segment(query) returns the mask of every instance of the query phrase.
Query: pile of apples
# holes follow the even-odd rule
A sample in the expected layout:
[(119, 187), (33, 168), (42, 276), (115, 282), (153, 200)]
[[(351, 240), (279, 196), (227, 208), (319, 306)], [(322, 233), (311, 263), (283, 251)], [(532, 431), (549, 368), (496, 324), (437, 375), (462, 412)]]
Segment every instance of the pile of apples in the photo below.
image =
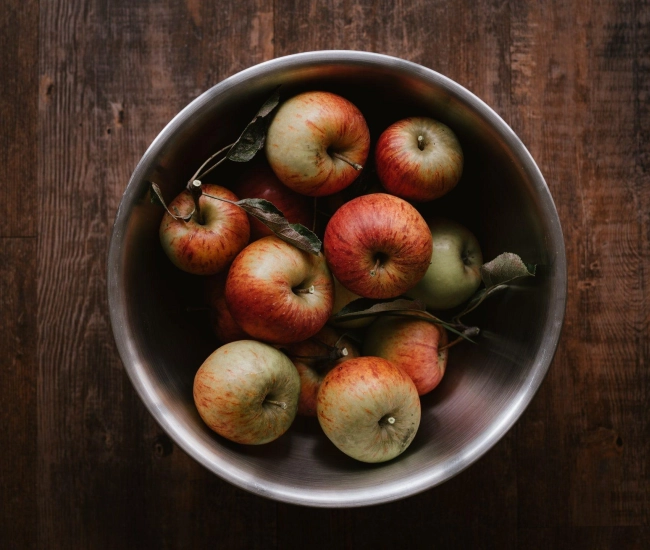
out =
[[(399, 456), (412, 442), (421, 419), (421, 396), (433, 390), (441, 381), (447, 365), (449, 338), (444, 327), (423, 318), (392, 313), (347, 319), (339, 313), (356, 300), (366, 299), (369, 306), (401, 297), (421, 301), (432, 312), (457, 307), (473, 296), (481, 282), (480, 267), (483, 261), (478, 241), (466, 227), (447, 219), (424, 219), (417, 206), (445, 195), (457, 185), (463, 170), (463, 151), (452, 129), (426, 116), (399, 120), (384, 130), (373, 147), (377, 185), (351, 198), (347, 192), (363, 170), (371, 148), (370, 131), (361, 111), (346, 98), (329, 92), (309, 91), (292, 97), (278, 105), (265, 129), (263, 161), (244, 171), (239, 181), (228, 187), (196, 181), (173, 200), (159, 227), (162, 247), (177, 268), (205, 277), (212, 326), (221, 344), (200, 366), (194, 380), (193, 397), (200, 416), (210, 428), (225, 438), (244, 444), (263, 444), (277, 439), (288, 430), (297, 415), (315, 416), (327, 437), (344, 453), (363, 462), (383, 462)], [(262, 224), (237, 204), (242, 199), (265, 199), (278, 209), (274, 224)], [(322, 236), (322, 250), (307, 250), (291, 241), (291, 234)], [(192, 211), (186, 218), (172, 214)]]

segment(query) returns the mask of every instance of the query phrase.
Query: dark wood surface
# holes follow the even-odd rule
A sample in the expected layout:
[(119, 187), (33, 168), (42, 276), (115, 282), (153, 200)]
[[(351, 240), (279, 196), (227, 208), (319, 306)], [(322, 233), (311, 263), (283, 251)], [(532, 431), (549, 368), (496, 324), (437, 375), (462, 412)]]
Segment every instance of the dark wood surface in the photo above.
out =
[[(456, 548), (647, 548), (650, 540), (650, 262), (650, 6), (647, 0), (556, 1), (472, 0), (447, 1), (227, 0), (216, 2), (153, 0), (4, 0), (0, 14), (0, 275), (2, 366), (0, 370), (0, 548)], [(563, 336), (552, 367), (537, 396), (514, 428), (480, 461), (444, 485), (402, 501), (370, 508), (323, 510), (281, 504), (246, 493), (213, 476), (178, 449), (153, 421), (130, 385), (115, 348), (108, 315), (105, 262), (113, 219), (128, 179), (142, 153), (171, 117), (204, 90), (242, 69), (273, 57), (316, 49), (358, 49), (390, 54), (423, 64), (458, 81), (491, 105), (524, 141), (544, 173), (562, 220), (568, 254), (569, 298)]]

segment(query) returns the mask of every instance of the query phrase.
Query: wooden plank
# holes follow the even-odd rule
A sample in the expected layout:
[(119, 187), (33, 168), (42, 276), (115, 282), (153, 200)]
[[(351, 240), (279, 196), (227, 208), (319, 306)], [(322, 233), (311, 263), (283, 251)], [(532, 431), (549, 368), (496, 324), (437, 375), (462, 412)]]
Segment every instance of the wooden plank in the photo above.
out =
[(35, 548), (37, 517), (37, 425), (36, 420), (37, 398), (36, 313), (36, 222), (38, 211), (38, 188), (36, 174), (38, 152), (37, 115), (38, 72), (36, 61), (38, 57), (38, 1), (4, 1), (0, 21), (0, 193), (0, 348), (2, 355), (0, 374), (0, 444), (2, 451), (0, 471), (0, 539), (6, 547)]
[(577, 548), (583, 548), (593, 550), (608, 550), (614, 548), (622, 550), (642, 550), (647, 548), (647, 542), (650, 538), (650, 529), (646, 527), (550, 527), (542, 528), (521, 529), (519, 536), (517, 549), (526, 550), (532, 548), (552, 548), (556, 550), (571, 550)]
[(36, 94), (38, 87), (38, 69), (36, 61), (38, 54), (38, 2), (33, 0), (22, 1), (11, 0), (4, 2), (0, 21), (0, 50), (2, 54), (0, 62), (0, 119), (2, 126), (0, 133), (0, 216), (0, 237), (36, 236), (37, 202), (37, 174), (38, 138), (37, 131), (38, 109)]
[(15, 548), (36, 548), (37, 447), (36, 398), (37, 368), (35, 327), (36, 323), (36, 240), (32, 238), (3, 238), (0, 241), (0, 301), (2, 305), (2, 319), (0, 327), (0, 348), (2, 355), (0, 374), (0, 444), (3, 450), (0, 470), (0, 540), (11, 541)]
[(641, 525), (648, 521), (648, 416), (646, 412), (649, 386), (647, 335), (648, 283), (647, 279), (648, 237), (648, 154), (641, 137), (647, 130), (647, 108), (642, 100), (649, 92), (648, 75), (640, 67), (647, 62), (639, 49), (647, 40), (647, 3), (611, 2), (560, 4), (512, 4), (512, 86), (514, 123), (545, 175), (561, 217), (567, 245), (569, 301), (561, 346), (546, 382), (518, 428), (521, 439), (518, 458), (519, 494), (519, 521), (523, 527)]
[(47, 548), (187, 547), (221, 539), (231, 546), (237, 541), (256, 543), (256, 536), (242, 520), (230, 529), (234, 513), (273, 530), (273, 514), (263, 505), (250, 506), (250, 497), (210, 475), (167, 440), (135, 395), (114, 348), (107, 304), (105, 259), (114, 215), (133, 168), (154, 137), (178, 111), (208, 87), (236, 71), (271, 56), (272, 15), (271, 2), (206, 4), (194, 1), (145, 3), (88, 1), (41, 3), (40, 34), (41, 81), (47, 83), (38, 127), (42, 142), (38, 177), (41, 188), (38, 230), (39, 284), (38, 323), (39, 371), (38, 407), (39, 411), (39, 543)]

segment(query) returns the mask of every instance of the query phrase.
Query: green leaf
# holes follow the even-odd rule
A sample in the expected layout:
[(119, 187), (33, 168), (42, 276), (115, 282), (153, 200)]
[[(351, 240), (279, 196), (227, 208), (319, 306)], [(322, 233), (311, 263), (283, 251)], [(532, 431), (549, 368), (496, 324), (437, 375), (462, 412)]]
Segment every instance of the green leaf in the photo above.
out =
[(320, 252), (322, 244), (320, 240), (312, 231), (300, 224), (292, 224), (287, 221), (282, 212), (278, 209), (270, 202), (264, 199), (243, 199), (234, 203), (268, 227), (278, 237), (302, 250), (318, 255)]
[(267, 99), (253, 119), (247, 126), (227, 154), (227, 159), (237, 162), (246, 162), (251, 160), (255, 155), (264, 145), (269, 122), (269, 115), (273, 112), (279, 103), (280, 99), (279, 94), (279, 88), (276, 88), (271, 97)]

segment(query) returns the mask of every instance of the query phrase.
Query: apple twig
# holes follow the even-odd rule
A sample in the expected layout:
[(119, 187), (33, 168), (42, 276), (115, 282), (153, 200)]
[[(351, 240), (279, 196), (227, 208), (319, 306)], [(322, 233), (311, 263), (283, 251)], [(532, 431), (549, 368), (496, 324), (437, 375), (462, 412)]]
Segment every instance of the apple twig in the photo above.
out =
[(333, 152), (332, 151), (331, 156), (337, 159), (341, 160), (345, 162), (354, 168), (355, 170), (360, 171), (364, 168), (362, 165), (351, 160), (342, 154), (337, 152)]

